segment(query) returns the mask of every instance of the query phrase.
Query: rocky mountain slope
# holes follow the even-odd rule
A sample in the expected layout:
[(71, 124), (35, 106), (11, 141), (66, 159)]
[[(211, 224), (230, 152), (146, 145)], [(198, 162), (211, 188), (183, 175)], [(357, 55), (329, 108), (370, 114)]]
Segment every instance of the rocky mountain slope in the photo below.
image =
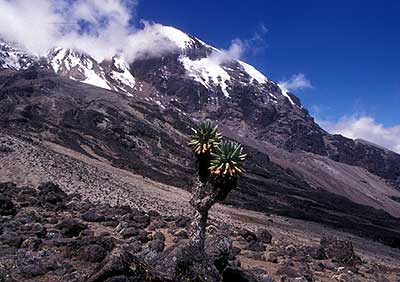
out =
[(50, 70), (61, 76), (110, 90), (118, 91), (126, 94), (146, 97), (163, 107), (171, 107), (182, 111), (195, 118), (209, 117), (228, 127), (240, 136), (269, 142), (281, 148), (291, 151), (305, 151), (328, 157), (335, 161), (362, 167), (390, 182), (398, 188), (400, 183), (399, 155), (364, 142), (360, 142), (339, 136), (329, 134), (319, 127), (301, 104), (298, 98), (265, 76), (253, 67), (241, 61), (231, 59), (223, 52), (175, 28), (159, 25), (157, 32), (158, 36), (176, 45), (176, 49), (161, 57), (155, 58), (143, 56), (129, 64), (123, 57), (117, 55), (110, 60), (98, 62), (88, 54), (83, 54), (75, 50), (59, 48), (49, 51), (45, 57), (38, 57), (27, 53), (8, 43), (1, 43), (0, 48), (0, 68), (6, 69), (23, 70), (35, 64)]
[[(224, 53), (201, 41), (174, 28), (160, 26), (159, 36), (175, 44), (177, 48), (161, 57), (141, 57), (128, 64), (121, 55), (100, 63), (88, 54), (83, 54), (75, 50), (56, 48), (43, 57), (28, 54), (11, 43), (0, 44), (0, 131), (4, 140), (15, 138), (27, 146), (58, 145), (64, 155), (67, 149), (121, 170), (133, 172), (156, 181), (189, 190), (193, 172), (191, 154), (187, 146), (187, 138), (195, 119), (211, 118), (219, 123), (225, 135), (244, 144), (250, 157), (246, 165), (247, 173), (239, 184), (239, 189), (228, 198), (227, 203), (242, 208), (319, 222), (377, 240), (394, 247), (399, 247), (400, 229), (400, 155), (366, 143), (329, 134), (319, 127), (296, 97), (246, 63), (226, 57)], [(27, 176), (33, 171), (43, 180), (58, 181), (63, 190), (69, 188), (69, 182), (57, 180), (57, 173), (62, 176), (67, 171), (52, 169), (46, 165), (52, 157), (53, 151), (35, 163), (38, 153), (26, 152), (20, 147), (14, 150), (5, 144), (0, 154), (2, 165), (0, 179), (17, 182), (26, 181), (19, 174)], [(78, 173), (81, 183), (86, 177), (75, 163), (67, 172), (71, 176)], [(88, 180), (82, 187), (82, 193), (93, 188)], [(52, 161), (53, 168), (59, 167), (58, 161)], [(18, 160), (18, 167), (11, 163)], [(18, 153), (21, 159), (14, 159)]]
[[(188, 115), (176, 109), (161, 107), (150, 100), (136, 96), (130, 97), (120, 93), (102, 89), (60, 77), (43, 70), (32, 69), (25, 71), (3, 71), (0, 75), (0, 116), (1, 140), (0, 177), (2, 181), (13, 181), (19, 184), (39, 184), (44, 181), (54, 181), (69, 192), (72, 187), (83, 195), (99, 197), (107, 193), (110, 201), (115, 193), (124, 194), (127, 189), (133, 192), (127, 199), (144, 199), (151, 196), (138, 194), (136, 179), (131, 180), (132, 186), (110, 180), (110, 176), (106, 175), (100, 179), (73, 156), (68, 161), (63, 156), (75, 153), (106, 165), (108, 169), (117, 168), (123, 171), (130, 171), (156, 181), (189, 190), (193, 174), (193, 160), (186, 142), (193, 122)], [(379, 178), (360, 168), (345, 165), (314, 154), (287, 152), (266, 143), (240, 137), (223, 128), (224, 135), (240, 140), (245, 146), (249, 156), (245, 166), (247, 173), (240, 182), (238, 190), (233, 192), (226, 202), (237, 207), (319, 222), (381, 241), (394, 247), (398, 247), (400, 235), (400, 220), (383, 211), (383, 208), (395, 214), (397, 208), (388, 204), (389, 195), (397, 192)], [(303, 175), (299, 174), (285, 166), (303, 170)], [(356, 203), (362, 200), (376, 209)], [(319, 185), (324, 188), (315, 189), (311, 185)], [(312, 164), (316, 168), (312, 171), (307, 170)], [(359, 182), (364, 178), (369, 184)], [(338, 189), (345, 192), (338, 196)], [(326, 191), (332, 186), (333, 192)], [(332, 173), (333, 167), (338, 172)]]

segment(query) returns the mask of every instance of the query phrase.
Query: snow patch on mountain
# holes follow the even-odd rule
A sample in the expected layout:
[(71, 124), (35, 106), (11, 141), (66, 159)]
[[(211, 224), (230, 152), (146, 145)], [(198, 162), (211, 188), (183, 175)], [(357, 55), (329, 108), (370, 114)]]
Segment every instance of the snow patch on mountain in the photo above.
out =
[(14, 52), (9, 52), (6, 56), (2, 57), (4, 56), (1, 57), (0, 62), (2, 68), (19, 69), (21, 68), (21, 66), (19, 62), (19, 58), (17, 54)]
[(178, 48), (183, 49), (189, 47), (194, 41), (192, 38), (185, 33), (180, 30), (173, 27), (159, 25), (158, 27), (158, 31), (160, 35), (166, 38), (176, 44)]
[(4, 42), (0, 42), (0, 68), (7, 69), (11, 69), (15, 70), (26, 69), (30, 67), (34, 62), (37, 58), (29, 55), (25, 52), (24, 51), (17, 48), (12, 47)]
[(119, 89), (131, 95), (133, 94), (128, 93), (134, 88), (136, 84), (136, 80), (131, 73), (130, 70), (129, 64), (121, 58), (117, 57), (113, 57), (113, 65), (115, 69), (111, 71), (109, 75), (113, 81), (117, 82), (117, 85)]
[(157, 31), (160, 35), (160, 37), (163, 37), (174, 43), (177, 47), (183, 51), (188, 48), (194, 47), (198, 44), (200, 44), (207, 48), (211, 49), (209, 50), (219, 51), (218, 49), (211, 46), (206, 43), (198, 38), (192, 37), (184, 32), (176, 28), (170, 26), (158, 25), (153, 27), (153, 28), (157, 28)]
[(216, 86), (221, 88), (221, 90), (225, 97), (229, 98), (230, 96), (228, 90), (228, 83), (231, 79), (230, 75), (226, 72), (222, 66), (213, 60), (207, 58), (203, 58), (199, 60), (192, 60), (187, 57), (181, 56), (179, 60), (182, 63), (186, 70), (187, 75), (192, 78), (196, 81), (200, 83), (208, 89)]
[(282, 93), (289, 101), (292, 105), (295, 105), (294, 101), (292, 99), (288, 93), (289, 93), (289, 90), (284, 87), (283, 85), (279, 84), (277, 84), (280, 89)]
[(89, 56), (70, 49), (57, 48), (49, 53), (49, 63), (55, 72), (56, 73), (77, 81), (110, 90), (112, 89), (106, 79), (104, 70), (102, 69), (94, 59)]
[(84, 74), (86, 77), (86, 79), (80, 81), (83, 83), (84, 83), (102, 88), (109, 90), (113, 90), (112, 89), (109, 85), (104, 78), (99, 75), (93, 70), (88, 69), (84, 69)]
[(262, 74), (262, 73), (252, 66), (242, 61), (239, 61), (240, 64), (249, 75), (251, 78), (251, 84), (255, 79), (258, 83), (262, 84), (268, 82), (268, 78)]

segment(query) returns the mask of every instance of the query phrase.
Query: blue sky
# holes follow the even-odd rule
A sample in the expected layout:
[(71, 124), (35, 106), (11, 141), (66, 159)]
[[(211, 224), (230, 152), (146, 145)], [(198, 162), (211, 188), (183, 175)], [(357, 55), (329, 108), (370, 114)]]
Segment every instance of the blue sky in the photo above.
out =
[(310, 80), (313, 88), (294, 91), (313, 114), (322, 120), (334, 121), (347, 116), (369, 116), (388, 128), (400, 124), (400, 116), (398, 112), (400, 101), (400, 1), (369, 1), (347, 0), (325, 1), (251, 0), (247, 1), (209, 0), (198, 1), (158, 0), (141, 0), (137, 10), (137, 19), (144, 19), (177, 27), (219, 48), (228, 48), (233, 39), (249, 40), (263, 25), (269, 30), (265, 35), (264, 50), (255, 54), (251, 50), (244, 55), (244, 59), (255, 66), (272, 79), (278, 81), (289, 79), (293, 75), (302, 73)]

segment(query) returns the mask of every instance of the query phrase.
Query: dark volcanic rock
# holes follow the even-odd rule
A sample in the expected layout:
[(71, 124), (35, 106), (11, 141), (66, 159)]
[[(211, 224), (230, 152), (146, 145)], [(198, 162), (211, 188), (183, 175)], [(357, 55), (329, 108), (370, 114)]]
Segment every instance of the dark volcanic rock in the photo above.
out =
[(184, 228), (188, 227), (191, 221), (192, 220), (188, 217), (182, 216), (178, 216), (175, 221), (176, 227), (180, 228)]
[(244, 272), (242, 269), (238, 268), (229, 267), (224, 271), (223, 276), (223, 282), (228, 282), (232, 281), (239, 282), (255, 282), (257, 281), (255, 277), (254, 276)]
[[(91, 282), (116, 281), (124, 281), (119, 279), (125, 279), (128, 281), (146, 281), (146, 269), (144, 263), (139, 260), (130, 254), (130, 253), (123, 250), (117, 250), (105, 261), (99, 271), (96, 272), (86, 281)], [(115, 278), (116, 280), (111, 280)]]
[(161, 253), (164, 249), (164, 241), (162, 240), (154, 240), (150, 242), (150, 249), (158, 253)]
[(100, 222), (105, 221), (105, 217), (101, 215), (98, 215), (96, 212), (92, 211), (87, 211), (82, 215), (82, 219), (88, 222)]
[(306, 247), (302, 249), (302, 250), (307, 257), (307, 255), (317, 260), (322, 260), (327, 259), (327, 257), (324, 250), (321, 246), (306, 246)]
[(69, 237), (75, 237), (80, 235), (81, 231), (87, 229), (87, 225), (86, 225), (75, 219), (65, 219), (56, 226), (63, 234), (64, 236)]
[(332, 237), (323, 237), (320, 243), (321, 247), (327, 258), (333, 259), (332, 261), (347, 265), (352, 265), (360, 262), (360, 258), (354, 253), (353, 246), (351, 242), (347, 240), (342, 240), (338, 238)]
[(234, 267), (229, 267), (224, 271), (223, 276), (223, 282), (232, 282), (230, 281), (239, 282), (273, 282), (275, 281), (272, 277), (268, 275), (262, 270), (258, 268), (248, 269), (244, 270), (240, 268)]
[(244, 247), (244, 249), (256, 252), (262, 252), (266, 250), (265, 246), (260, 242), (250, 241), (252, 242), (247, 243)]
[(239, 232), (240, 236), (241, 236), (248, 242), (253, 242), (257, 241), (257, 235), (253, 232), (247, 229), (241, 229)]
[(228, 264), (229, 257), (231, 252), (232, 252), (232, 241), (230, 238), (222, 236), (212, 236), (214, 237), (209, 237), (206, 239), (205, 248), (207, 255), (210, 256), (216, 268), (222, 273)]
[(256, 231), (257, 240), (262, 243), (267, 244), (271, 243), (272, 237), (271, 233), (267, 230), (263, 229), (260, 229)]
[(136, 236), (139, 234), (139, 229), (138, 229), (134, 227), (127, 227), (129, 228), (122, 229), (120, 233), (124, 238), (128, 238)]
[(217, 282), (221, 280), (221, 277), (218, 271), (210, 260), (189, 245), (174, 245), (155, 257), (150, 263), (151, 277), (154, 281), (177, 282), (191, 281), (202, 282)]
[(165, 237), (163, 233), (159, 232), (156, 232), (153, 237), (154, 241), (155, 240), (165, 241)]
[(34, 251), (37, 251), (38, 249), (41, 245), (42, 244), (42, 240), (38, 238), (32, 237), (31, 237), (24, 240), (21, 245), (21, 248), (23, 248)]
[(67, 195), (64, 191), (61, 190), (59, 186), (53, 183), (48, 182), (48, 183), (41, 184), (38, 188), (39, 192), (39, 195), (43, 202), (49, 204), (53, 207), (57, 209), (60, 209), (64, 208)]
[(15, 215), (16, 213), (16, 208), (14, 204), (6, 195), (0, 194), (0, 215), (6, 216), (11, 215)]
[(23, 277), (27, 278), (31, 278), (43, 275), (51, 271), (63, 268), (61, 263), (59, 259), (52, 253), (44, 251), (40, 254), (28, 252), (27, 253), (19, 252), (17, 255), (17, 268), (19, 272)]
[(99, 245), (95, 244), (87, 246), (86, 246), (80, 249), (79, 253), (82, 260), (92, 262), (100, 262), (106, 257), (107, 253), (106, 249)]
[[(17, 215), (0, 217), (0, 281), (56, 281), (75, 282), (92, 281), (103, 282), (107, 281), (150, 282), (206, 282), (235, 281), (268, 282), (279, 281), (257, 268), (250, 268), (254, 260), (262, 264), (266, 257), (269, 262), (269, 255), (275, 254), (276, 264), (272, 269), (278, 269), (277, 275), (283, 281), (318, 281), (320, 272), (328, 277), (347, 277), (348, 281), (366, 281), (374, 278), (386, 281), (383, 275), (378, 275), (382, 269), (375, 270), (366, 259), (361, 267), (355, 265), (359, 259), (355, 254), (350, 242), (333, 238), (322, 238), (321, 246), (311, 247), (289, 242), (277, 240), (272, 243), (267, 254), (260, 250), (264, 249), (264, 243), (269, 241), (268, 233), (262, 235), (257, 230), (255, 239), (252, 231), (241, 231), (245, 238), (249, 238), (249, 242), (239, 235), (237, 229), (228, 227), (214, 228), (207, 237), (205, 254), (200, 252), (189, 245), (182, 243), (169, 247), (170, 242), (175, 240), (188, 229), (181, 228), (177, 231), (175, 219), (170, 221), (171, 231), (167, 236), (159, 230), (152, 234), (136, 227), (123, 227), (135, 230), (130, 238), (121, 238), (117, 229), (104, 227), (103, 222), (92, 222), (86, 226), (79, 220), (88, 210), (102, 215), (109, 209), (114, 219), (120, 221), (123, 216), (126, 223), (135, 225), (134, 217), (145, 215), (142, 211), (131, 210), (122, 215), (117, 211), (124, 211), (118, 207), (114, 208), (83, 202), (84, 209), (67, 209), (62, 211), (37, 205), (32, 202), (33, 206), (22, 207), (18, 204), (26, 199), (20, 192), (33, 197), (43, 197), (32, 190), (8, 186), (6, 195), (19, 207)], [(240, 248), (232, 247), (232, 238), (236, 239), (235, 244), (248, 244), (254, 251), (247, 250), (240, 255)], [(48, 219), (56, 217), (59, 224), (49, 223)], [(246, 261), (246, 267), (241, 268), (241, 259)], [(393, 269), (385, 268), (385, 274), (389, 274)], [(76, 206), (82, 202), (76, 197)], [(333, 262), (321, 260), (331, 258)], [(232, 234), (228, 237), (221, 234)], [(352, 271), (350, 276), (348, 269)]]
[(3, 244), (7, 245), (11, 247), (15, 247), (19, 248), (21, 245), (23, 241), (23, 238), (15, 233), (5, 233), (1, 235), (0, 236), (0, 243)]
[(133, 219), (136, 223), (138, 223), (137, 227), (146, 228), (147, 228), (150, 223), (150, 217), (147, 215), (136, 215), (138, 216), (134, 216)]

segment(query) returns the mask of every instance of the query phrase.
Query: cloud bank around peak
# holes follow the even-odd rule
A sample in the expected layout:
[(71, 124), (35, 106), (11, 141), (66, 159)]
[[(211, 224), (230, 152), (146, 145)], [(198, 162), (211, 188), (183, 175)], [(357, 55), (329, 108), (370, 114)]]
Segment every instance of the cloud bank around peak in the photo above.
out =
[(281, 81), (279, 83), (280, 86), (285, 89), (289, 91), (293, 91), (298, 90), (313, 88), (313, 87), (310, 80), (309, 81), (303, 73), (299, 73), (292, 76), (289, 80)]
[(140, 56), (157, 56), (178, 47), (170, 41), (159, 36), (161, 25), (144, 22), (144, 27), (140, 29), (133, 28), (131, 24), (137, 7), (137, 0), (10, 0), (0, 0), (0, 38), (18, 44), (23, 48), (37, 55), (43, 55), (49, 50), (55, 47), (73, 48), (88, 53), (98, 60), (109, 58), (116, 54), (120, 54), (131, 61)]
[(219, 64), (233, 60), (241, 60), (246, 53), (253, 56), (257, 55), (264, 50), (267, 46), (266, 41), (266, 37), (268, 30), (263, 23), (257, 27), (257, 28), (253, 34), (250, 38), (244, 39), (237, 38), (231, 41), (231, 44), (228, 49), (225, 50), (223, 49), (213, 52), (210, 57), (215, 63)]
[(319, 120), (318, 123), (327, 131), (334, 134), (339, 134), (352, 139), (363, 139), (389, 149), (400, 154), (400, 125), (396, 125), (391, 127), (387, 127), (377, 122), (374, 117), (366, 116), (353, 116), (349, 117), (343, 117), (336, 122), (324, 121)]

